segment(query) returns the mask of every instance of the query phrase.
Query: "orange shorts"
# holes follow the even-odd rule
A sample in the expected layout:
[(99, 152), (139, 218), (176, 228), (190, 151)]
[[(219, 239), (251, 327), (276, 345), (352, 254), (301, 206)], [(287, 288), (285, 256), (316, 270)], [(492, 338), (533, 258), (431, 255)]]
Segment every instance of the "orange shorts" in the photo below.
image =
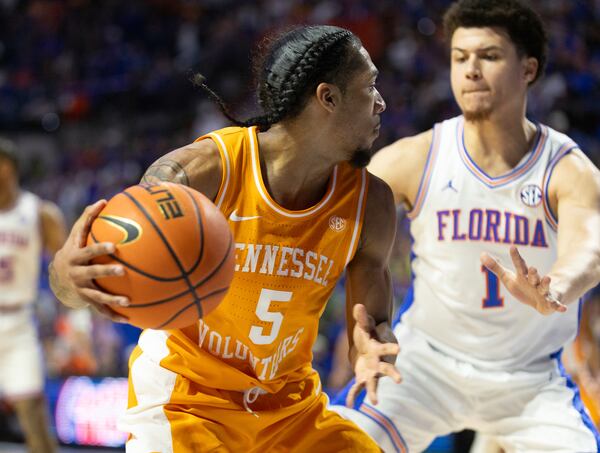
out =
[(125, 449), (130, 453), (167, 452), (179, 453), (198, 452), (308, 452), (312, 453), (329, 452), (381, 452), (379, 448), (371, 438), (353, 423), (327, 409), (328, 398), (320, 390), (319, 380), (316, 374), (303, 381), (288, 384), (276, 394), (251, 394), (245, 398), (242, 392), (227, 391), (201, 386), (163, 367), (147, 357), (137, 348), (132, 355), (130, 366), (128, 409), (120, 424), (120, 428), (131, 434)]

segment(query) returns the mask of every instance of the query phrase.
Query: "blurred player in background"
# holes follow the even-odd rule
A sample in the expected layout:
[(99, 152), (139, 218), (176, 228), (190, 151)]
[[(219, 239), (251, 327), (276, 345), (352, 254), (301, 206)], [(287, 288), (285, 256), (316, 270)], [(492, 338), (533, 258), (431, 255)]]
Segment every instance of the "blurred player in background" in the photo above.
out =
[(19, 181), (17, 151), (16, 146), (8, 140), (0, 139), (0, 374), (0, 396), (7, 399), (14, 407), (30, 452), (43, 453), (56, 451), (55, 441), (49, 430), (47, 406), (43, 391), (44, 383), (42, 354), (33, 314), (33, 308), (37, 293), (40, 265), (43, 251), (53, 255), (63, 244), (66, 238), (66, 229), (63, 217), (56, 205), (20, 188)]
[(582, 308), (579, 330), (579, 334), (575, 340), (565, 351), (565, 367), (579, 387), (581, 392), (582, 401), (588, 409), (596, 427), (600, 427), (600, 338), (597, 326), (600, 319), (600, 287), (597, 287), (589, 296)]
[[(375, 85), (377, 70), (357, 37), (345, 29), (329, 26), (297, 27), (269, 41), (262, 59), (257, 60), (258, 96), (265, 115), (242, 122), (232, 118), (218, 96), (200, 82), (219, 103), (227, 116), (239, 126), (214, 131), (160, 159), (146, 171), (144, 182), (167, 180), (185, 184), (208, 195), (228, 218), (236, 246), (236, 272), (228, 294), (218, 307), (195, 325), (177, 331), (145, 330), (131, 358), (129, 407), (123, 427), (132, 434), (126, 449), (132, 452), (163, 451), (380, 451), (374, 442), (359, 428), (326, 408), (328, 398), (322, 393), (320, 378), (311, 365), (313, 343), (317, 335), (319, 319), (338, 279), (347, 265), (347, 315), (349, 325), (359, 324), (350, 347), (357, 379), (374, 396), (378, 375), (388, 375), (398, 381), (398, 371), (387, 360), (393, 362), (398, 349), (389, 325), (392, 296), (388, 263), (395, 233), (396, 217), (392, 194), (389, 187), (363, 169), (370, 159), (370, 149), (377, 136), (385, 104)], [(90, 223), (103, 206), (102, 201), (87, 209), (74, 227), (65, 247), (59, 252), (50, 268), (52, 288), (66, 306), (81, 307), (90, 304), (111, 317), (110, 305), (122, 302), (122, 298), (99, 292), (92, 280), (124, 272), (121, 266), (90, 266), (89, 258), (114, 251), (114, 245), (102, 244), (82, 248)]]
[[(600, 281), (600, 172), (568, 136), (525, 118), (528, 88), (542, 75), (546, 58), (546, 34), (539, 15), (517, 0), (462, 0), (450, 6), (443, 20), (450, 42), (452, 91), (463, 115), (445, 121), (419, 135), (399, 140), (376, 155), (369, 169), (391, 185), (397, 203), (408, 208), (414, 242), (414, 285), (395, 331), (401, 348), (396, 364), (405, 379), (399, 386), (386, 377), (379, 381), (377, 406), (366, 400), (354, 409), (340, 407), (340, 411), (368, 431), (386, 451), (422, 451), (436, 436), (470, 428), (478, 431), (509, 452), (532, 451), (593, 452), (600, 448), (598, 433), (583, 407), (577, 387), (564, 372), (560, 357), (563, 346), (575, 338), (580, 308), (579, 298)], [(356, 386), (349, 389), (349, 404), (356, 394)]]

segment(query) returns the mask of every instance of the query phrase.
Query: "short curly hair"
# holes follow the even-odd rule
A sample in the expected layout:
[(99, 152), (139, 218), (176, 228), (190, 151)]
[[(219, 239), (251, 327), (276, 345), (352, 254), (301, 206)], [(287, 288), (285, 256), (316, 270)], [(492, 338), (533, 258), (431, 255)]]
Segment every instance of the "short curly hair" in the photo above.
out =
[(547, 51), (548, 37), (542, 20), (536, 11), (522, 1), (516, 0), (459, 0), (448, 8), (443, 19), (444, 32), (449, 41), (458, 27), (492, 27), (496, 26), (505, 29), (515, 46), (520, 56), (526, 56), (536, 58), (538, 62), (538, 70), (535, 78), (531, 83), (535, 82), (543, 74), (547, 60)]

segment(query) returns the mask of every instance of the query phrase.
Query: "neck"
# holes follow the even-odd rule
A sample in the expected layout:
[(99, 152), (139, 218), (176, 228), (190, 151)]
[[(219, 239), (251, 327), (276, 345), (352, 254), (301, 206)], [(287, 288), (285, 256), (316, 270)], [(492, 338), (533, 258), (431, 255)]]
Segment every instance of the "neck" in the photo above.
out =
[(309, 128), (301, 119), (284, 123), (279, 123), (273, 126), (266, 132), (258, 135), (260, 161), (263, 181), (272, 198), (280, 205), (287, 209), (294, 210), (306, 209), (318, 203), (325, 194), (329, 179), (337, 162), (328, 158), (327, 146), (328, 140), (320, 131), (319, 127)]
[(485, 171), (492, 176), (497, 176), (515, 167), (531, 148), (535, 137), (536, 127), (532, 122), (528, 121), (524, 115), (514, 116), (505, 115), (500, 118), (494, 118), (478, 121), (465, 121), (464, 132), (465, 145), (472, 159)]

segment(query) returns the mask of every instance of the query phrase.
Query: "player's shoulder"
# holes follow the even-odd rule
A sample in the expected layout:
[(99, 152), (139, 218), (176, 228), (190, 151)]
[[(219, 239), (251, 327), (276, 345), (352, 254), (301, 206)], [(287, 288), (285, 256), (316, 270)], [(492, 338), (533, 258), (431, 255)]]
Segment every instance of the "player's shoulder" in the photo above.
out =
[(389, 204), (395, 209), (395, 206), (393, 202), (394, 198), (393, 192), (389, 184), (376, 175), (369, 173), (369, 190), (367, 194), (367, 207), (372, 206), (384, 207)]
[(25, 189), (20, 189), (19, 194), (13, 209), (20, 210), (26, 212), (34, 211), (37, 209), (38, 213), (39, 212), (45, 201), (39, 196), (35, 193)]
[(600, 170), (582, 150), (578, 147), (572, 149), (560, 158), (552, 172), (549, 184), (549, 191), (551, 196), (554, 191), (563, 192), (570, 192), (573, 188), (578, 187), (583, 183), (588, 191), (589, 190), (600, 196)]
[(375, 155), (369, 169), (378, 168), (388, 163), (394, 163), (406, 160), (408, 158), (417, 158), (420, 156), (426, 157), (432, 141), (433, 135), (433, 128), (415, 135), (402, 138), (387, 146), (378, 151)]
[[(59, 206), (52, 201), (44, 199), (39, 199), (39, 216), (43, 230), (48, 231), (52, 230), (57, 231), (61, 231), (62, 233), (60, 237), (63, 241), (66, 234), (66, 221), (63, 213)], [(63, 244), (62, 243), (57, 245), (59, 246)]]
[(433, 128), (416, 135), (400, 139), (377, 152), (368, 168), (369, 172), (379, 177), (391, 187), (396, 203), (410, 206), (416, 194), (427, 160), (433, 136)]
[(147, 169), (142, 179), (145, 182), (170, 181), (189, 186), (205, 194), (209, 199), (214, 199), (221, 185), (223, 164), (218, 145), (212, 140), (207, 137), (193, 142), (169, 152), (158, 159)]
[(543, 125), (547, 132), (550, 152), (552, 153), (550, 164), (553, 168), (554, 180), (558, 175), (559, 179), (571, 177), (577, 177), (577, 175), (588, 174), (594, 176), (599, 172), (598, 168), (585, 153), (579, 145), (569, 136), (546, 125)]
[(586, 199), (592, 200), (591, 204), (597, 204), (600, 199), (600, 170), (576, 143), (568, 136), (549, 127), (546, 127), (548, 131), (549, 148), (552, 155), (546, 172), (549, 179), (547, 184), (548, 190), (548, 198), (553, 211), (556, 212), (559, 200), (575, 200), (579, 203)]

